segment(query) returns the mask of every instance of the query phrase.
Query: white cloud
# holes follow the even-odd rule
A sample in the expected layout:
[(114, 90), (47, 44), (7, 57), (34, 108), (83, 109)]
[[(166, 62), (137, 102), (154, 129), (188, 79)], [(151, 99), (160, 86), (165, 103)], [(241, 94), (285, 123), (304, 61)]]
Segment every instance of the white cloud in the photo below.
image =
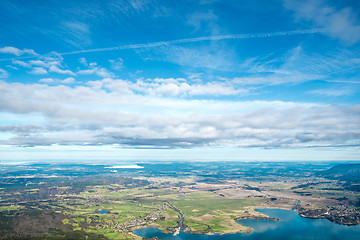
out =
[(341, 9), (337, 9), (331, 6), (322, 0), (285, 0), (284, 5), (287, 9), (295, 11), (295, 17), (299, 20), (304, 20), (311, 21), (316, 27), (320, 27), (324, 28), (324, 33), (331, 37), (336, 38), (342, 41), (347, 44), (354, 44), (360, 41), (360, 26), (359, 19), (357, 19), (356, 11), (349, 7)]
[(28, 63), (23, 61), (17, 60), (12, 60), (13, 65), (14, 64), (21, 65), (19, 66), (30, 68), (31, 66), (32, 65)]
[(36, 75), (41, 75), (48, 74), (47, 70), (45, 68), (41, 67), (33, 67), (28, 73)]
[(151, 94), (167, 96), (188, 96), (192, 97), (197, 96), (210, 96), (214, 97), (223, 96), (227, 96), (246, 95), (250, 92), (243, 88), (238, 88), (230, 83), (214, 82), (201, 83), (201, 79), (197, 79), (197, 83), (190, 82), (185, 79), (181, 78), (170, 78), (166, 79), (162, 78), (156, 78), (153, 80), (148, 78), (145, 82), (139, 81), (134, 84), (128, 82), (129, 89)]
[(118, 70), (123, 68), (123, 66), (124, 60), (121, 58), (120, 58), (113, 60), (109, 60), (109, 61), (111, 64), (112, 69)]
[(52, 83), (54, 83), (56, 81), (52, 78), (43, 78), (39, 80), (39, 82), (47, 84)]
[(85, 66), (88, 66), (87, 60), (83, 57), (81, 57), (80, 59), (79, 57), (79, 62)]
[(15, 70), (18, 70), (18, 68), (14, 66), (10, 65), (5, 66), (7, 67)]
[(167, 96), (178, 97), (210, 96), (214, 97), (221, 96), (226, 96), (245, 95), (249, 94), (249, 91), (243, 88), (239, 88), (229, 83), (208, 82), (204, 83), (199, 82), (200, 78), (196, 83), (192, 83), (183, 78), (163, 78), (147, 79), (145, 80), (139, 79), (135, 82), (123, 80), (114, 80), (110, 78), (100, 81), (92, 82), (88, 83), (99, 88), (104, 88), (113, 91), (121, 92), (122, 94), (129, 93), (135, 94), (136, 93), (147, 95)]
[(11, 54), (18, 56), (25, 55), (23, 54), (35, 55), (39, 55), (33, 50), (29, 49), (25, 49), (21, 50), (17, 48), (9, 46), (5, 46), (7, 47), (0, 48), (0, 53), (4, 53)]
[(70, 84), (75, 83), (75, 79), (72, 77), (68, 77), (70, 78), (66, 78), (62, 80), (57, 78), (43, 78), (39, 80), (40, 83), (51, 84)]
[(75, 82), (75, 79), (72, 77), (68, 77), (70, 78), (67, 78), (61, 81), (61, 83), (66, 84), (71, 84)]
[[(49, 86), (45, 84), (28, 84), (0, 82), (0, 110), (16, 114), (29, 114), (38, 113), (48, 120), (48, 124), (41, 124), (38, 128), (15, 127), (2, 129), (17, 136), (2, 140), (2, 144), (30, 146), (58, 144), (63, 145), (97, 145), (118, 144), (122, 146), (135, 147), (143, 146), (150, 147), (182, 147), (204, 146), (227, 147), (291, 148), (316, 147), (333, 147), (350, 145), (360, 140), (360, 105), (343, 106), (275, 101), (236, 101), (180, 99), (163, 97), (167, 94), (174, 94), (175, 83), (167, 83), (169, 88), (161, 95), (144, 95), (145, 89), (151, 87), (153, 83), (139, 82), (133, 85), (129, 82), (122, 80), (105, 79), (101, 81), (88, 82), (88, 86), (79, 86), (71, 87), (63, 85), (55, 86)], [(144, 92), (138, 93), (130, 90), (137, 87)], [(27, 138), (23, 137), (26, 132)]]
[(19, 49), (12, 47), (2, 47), (4, 48), (0, 48), (0, 53), (9, 53), (14, 55), (19, 56), (22, 54), (22, 51)]
[(169, 83), (173, 83), (177, 84), (182, 82), (186, 82), (187, 80), (183, 78), (156, 78), (154, 79), (147, 79), (147, 81), (152, 82), (152, 81), (158, 83), (165, 83), (165, 84)]
[(89, 69), (83, 70), (79, 70), (77, 73), (81, 75), (90, 75), (94, 74), (100, 77), (105, 78), (109, 78), (114, 77), (114, 74), (106, 69), (106, 68), (101, 67), (97, 66), (97, 63), (90, 63), (89, 65)]
[(40, 57), (40, 59), (35, 60), (31, 60), (27, 62), (30, 66), (36, 66), (43, 67), (48, 69), (52, 67), (62, 67), (63, 58), (60, 56), (54, 55), (56, 56), (44, 57)]
[(0, 69), (0, 78), (8, 78), (9, 76), (8, 72), (6, 70), (2, 69)]
[(40, 57), (40, 59), (26, 61), (16, 60), (12, 60), (12, 63), (20, 66), (28, 68), (32, 68), (29, 72), (29, 73), (34, 74), (39, 74), (56, 73), (61, 74), (76, 75), (75, 73), (68, 69), (62, 69), (64, 68), (62, 65), (63, 58), (59, 56), (54, 56), (50, 57)]
[(211, 83), (193, 85), (189, 90), (189, 95), (198, 96), (222, 96), (241, 95), (247, 94), (250, 92), (246, 89), (239, 88), (235, 88), (234, 86), (215, 82), (211, 82)]
[(67, 70), (60, 69), (58, 66), (53, 65), (49, 67), (49, 72), (53, 72), (61, 74), (77, 75), (75, 73), (70, 70), (67, 69)]
[(173, 83), (169, 83), (167, 84), (162, 84), (157, 87), (155, 91), (159, 94), (161, 95), (170, 96), (177, 96), (191, 89), (190, 85), (189, 85), (186, 83), (182, 83), (178, 85)]
[[(49, 68), (49, 66), (53, 65), (55, 63), (50, 63), (50, 64), (41, 60), (31, 60), (26, 63), (32, 66), (38, 66), (42, 67)], [(20, 63), (24, 65), (22, 66), (27, 66), (23, 63)]]

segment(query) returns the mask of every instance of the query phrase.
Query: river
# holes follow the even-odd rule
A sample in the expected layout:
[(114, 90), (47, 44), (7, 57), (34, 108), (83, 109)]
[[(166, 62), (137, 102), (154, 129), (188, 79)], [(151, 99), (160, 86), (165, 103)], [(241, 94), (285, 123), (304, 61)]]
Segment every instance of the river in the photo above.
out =
[(177, 212), (178, 212), (180, 219), (180, 226), (178, 230), (177, 228), (177, 230), (173, 235), (175, 236), (179, 234), (181, 231), (182, 233), (184, 219), (183, 215), (179, 209), (174, 206), (174, 205), (167, 201), (167, 202), (170, 207), (171, 208)]
[(324, 219), (310, 219), (300, 217), (297, 212), (289, 210), (275, 209), (256, 209), (260, 212), (274, 218), (279, 218), (279, 221), (271, 220), (261, 220), (251, 219), (239, 220), (238, 223), (255, 229), (250, 234), (244, 233), (216, 235), (191, 234), (180, 231), (179, 235), (168, 234), (162, 233), (161, 230), (154, 228), (144, 228), (135, 230), (134, 233), (139, 236), (148, 238), (155, 237), (165, 240), (230, 240), (241, 239), (252, 240), (256, 239), (279, 240), (277, 239), (286, 240), (315, 239), (320, 240), (334, 240), (332, 239), (351, 240), (360, 239), (360, 225), (354, 226), (348, 226), (336, 224)]

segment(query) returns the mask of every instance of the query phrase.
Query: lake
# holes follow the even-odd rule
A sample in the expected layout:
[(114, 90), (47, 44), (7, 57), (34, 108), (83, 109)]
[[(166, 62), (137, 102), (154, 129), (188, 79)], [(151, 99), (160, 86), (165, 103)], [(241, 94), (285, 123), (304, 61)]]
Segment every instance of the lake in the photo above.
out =
[(269, 220), (263, 220), (249, 219), (237, 221), (239, 224), (248, 226), (254, 229), (250, 234), (244, 233), (217, 235), (211, 235), (193, 234), (182, 232), (178, 235), (168, 234), (162, 233), (161, 230), (154, 228), (144, 228), (135, 230), (134, 233), (139, 236), (148, 238), (155, 237), (166, 240), (227, 240), (244, 239), (249, 240), (257, 239), (296, 240), (305, 239), (330, 240), (339, 239), (343, 240), (347, 239), (352, 240), (360, 239), (360, 225), (354, 226), (346, 226), (333, 223), (325, 219), (310, 219), (300, 217), (297, 212), (288, 210), (276, 209), (256, 209), (260, 212), (274, 218), (279, 218), (279, 221)]

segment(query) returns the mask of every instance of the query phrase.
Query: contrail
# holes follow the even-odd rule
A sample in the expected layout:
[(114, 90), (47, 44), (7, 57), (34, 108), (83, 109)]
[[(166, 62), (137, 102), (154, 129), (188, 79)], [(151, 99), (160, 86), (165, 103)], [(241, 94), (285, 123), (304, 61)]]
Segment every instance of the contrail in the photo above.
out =
[[(212, 36), (207, 36), (203, 37), (182, 39), (166, 41), (154, 42), (150, 43), (134, 44), (129, 44), (115, 47), (101, 48), (73, 51), (69, 52), (59, 53), (57, 54), (62, 56), (66, 55), (72, 55), (84, 53), (99, 52), (121, 50), (135, 49), (148, 48), (152, 48), (156, 47), (180, 44), (197, 42), (206, 41), (215, 41), (231, 39), (242, 39), (261, 38), (265, 38), (283, 36), (299, 35), (308, 34), (313, 34), (320, 33), (324, 31), (323, 29), (311, 29), (307, 30), (291, 31), (276, 32), (266, 33), (244, 34), (235, 34)], [(36, 56), (25, 56), (23, 57), (12, 58), (4, 59), (0, 59), (0, 61), (34, 58)]]

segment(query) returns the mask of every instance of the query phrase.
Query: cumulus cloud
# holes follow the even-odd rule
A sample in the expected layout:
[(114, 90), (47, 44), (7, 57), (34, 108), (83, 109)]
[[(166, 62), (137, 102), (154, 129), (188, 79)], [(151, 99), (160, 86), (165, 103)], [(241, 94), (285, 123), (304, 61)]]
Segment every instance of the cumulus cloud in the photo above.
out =
[(76, 75), (75, 73), (70, 70), (66, 69), (67, 70), (62, 69), (55, 65), (53, 65), (49, 67), (49, 72), (53, 72), (61, 74)]
[(1, 130), (17, 135), (2, 140), (2, 144), (30, 146), (58, 144), (63, 145), (117, 145), (131, 147), (138, 147), (187, 148), (197, 146), (235, 147), (288, 148), (319, 147), (332, 147), (352, 145), (360, 140), (360, 105), (341, 106), (322, 104), (311, 104), (276, 101), (236, 101), (206, 100), (169, 98), (133, 92), (131, 84), (123, 80), (106, 79), (102, 81), (89, 82), (87, 86), (77, 86), (71, 87), (63, 85), (51, 86), (44, 84), (25, 84), (0, 82), (0, 111), (6, 111), (15, 114), (24, 114), (37, 113), (42, 115), (49, 121), (32, 130), (24, 125), (8, 126)]
[(15, 62), (18, 63), (20, 65), (25, 67), (29, 65), (30, 66), (38, 66), (48, 68), (53, 65), (57, 65), (59, 64), (58, 60), (55, 64), (55, 62), (47, 62), (40, 60), (29, 60), (31, 61), (27, 61), (29, 62), (24, 64), (24, 62), (18, 61), (14, 61), (15, 64)]
[(284, 0), (284, 7), (295, 12), (295, 16), (299, 21), (304, 20), (312, 22), (316, 27), (320, 27), (324, 28), (324, 33), (331, 37), (338, 39), (342, 41), (347, 44), (354, 44), (360, 41), (360, 23), (355, 11), (349, 7), (341, 9), (338, 9), (334, 7), (322, 0)]
[(61, 80), (61, 83), (66, 84), (70, 84), (75, 83), (75, 79), (72, 77), (71, 77)]
[(89, 68), (88, 69), (80, 70), (77, 73), (81, 75), (91, 75), (93, 74), (103, 78), (110, 78), (114, 77), (114, 74), (106, 69), (106, 68), (98, 66), (96, 62), (93, 62), (88, 64)]
[(29, 49), (25, 49), (21, 50), (17, 48), (9, 46), (5, 46), (7, 47), (0, 48), (0, 53), (4, 53), (11, 54), (18, 56), (25, 55), (23, 54), (34, 55), (39, 55), (33, 50)]
[(31, 69), (28, 73), (40, 75), (43, 74), (54, 73), (61, 74), (65, 74), (75, 76), (76, 74), (72, 71), (69, 69), (63, 69), (66, 68), (62, 65), (63, 59), (61, 56), (55, 56), (40, 57), (39, 59), (26, 61), (16, 60), (12, 60), (12, 63), (26, 68), (31, 68)]
[(72, 77), (68, 77), (70, 78), (66, 78), (62, 80), (57, 78), (43, 78), (39, 80), (40, 83), (51, 84), (56, 84), (54, 83), (60, 84), (58, 83), (63, 84), (71, 84), (75, 83), (75, 79)]
[(39, 82), (47, 84), (53, 83), (56, 81), (52, 78), (43, 78), (39, 80)]
[(33, 67), (28, 73), (36, 75), (43, 75), (48, 74), (47, 70), (45, 68), (41, 67)]
[(111, 91), (132, 94), (138, 93), (140, 94), (154, 96), (177, 97), (184, 97), (209, 96), (215, 97), (222, 96), (249, 95), (249, 90), (235, 86), (231, 83), (223, 82), (210, 82), (202, 83), (199, 78), (195, 83), (182, 78), (170, 78), (140, 79), (134, 82), (120, 79), (115, 79), (107, 78), (100, 81), (87, 82), (88, 84), (98, 88), (102, 88)]
[(155, 91), (157, 91), (155, 92), (162, 95), (173, 96), (178, 96), (178, 95), (187, 91), (192, 88), (190, 86), (190, 85), (186, 83), (177, 84), (173, 83), (169, 83), (167, 84), (162, 84), (157, 87)]

